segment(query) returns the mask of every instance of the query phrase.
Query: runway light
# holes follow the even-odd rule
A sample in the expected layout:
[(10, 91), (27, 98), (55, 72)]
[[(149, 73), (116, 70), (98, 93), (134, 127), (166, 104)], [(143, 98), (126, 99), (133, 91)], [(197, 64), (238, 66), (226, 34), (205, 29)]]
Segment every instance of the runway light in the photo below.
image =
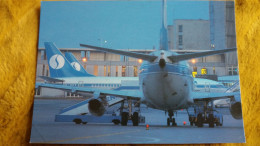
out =
[(190, 61), (194, 64), (197, 62), (195, 61), (197, 60), (193, 59)]
[(186, 125), (186, 121), (185, 122), (184, 120), (183, 125)]
[(149, 130), (149, 124), (146, 125), (146, 130)]
[(87, 62), (87, 58), (85, 57), (83, 57), (82, 60), (83, 62)]
[(138, 59), (138, 63), (142, 64), (141, 63), (144, 61), (142, 59)]

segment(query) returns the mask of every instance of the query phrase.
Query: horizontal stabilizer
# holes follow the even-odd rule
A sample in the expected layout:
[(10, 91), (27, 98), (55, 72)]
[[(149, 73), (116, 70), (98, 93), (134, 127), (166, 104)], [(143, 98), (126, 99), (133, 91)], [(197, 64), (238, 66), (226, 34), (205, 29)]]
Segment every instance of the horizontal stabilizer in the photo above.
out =
[(233, 49), (226, 49), (218, 50), (210, 51), (202, 52), (192, 53), (180, 55), (169, 56), (168, 58), (173, 62), (175, 62), (187, 60), (195, 58), (199, 58), (202, 57), (214, 55), (226, 53), (227, 52), (236, 51), (236, 48), (231, 48)]
[(127, 56), (135, 58), (144, 60), (152, 62), (153, 61), (158, 57), (154, 56), (153, 56), (145, 54), (140, 53), (132, 52), (125, 51), (112, 49), (100, 47), (88, 45), (82, 44), (79, 45), (82, 47), (84, 47), (97, 50), (105, 52), (107, 52), (115, 54)]
[(57, 79), (45, 76), (39, 76), (39, 77), (48, 82), (55, 82), (53, 83), (58, 82), (64, 82), (64, 80)]

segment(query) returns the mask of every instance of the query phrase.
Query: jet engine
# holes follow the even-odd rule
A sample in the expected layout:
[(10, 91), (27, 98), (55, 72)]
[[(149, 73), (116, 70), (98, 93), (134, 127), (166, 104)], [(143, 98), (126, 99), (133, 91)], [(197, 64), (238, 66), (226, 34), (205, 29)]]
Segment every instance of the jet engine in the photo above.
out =
[(106, 110), (106, 109), (103, 102), (97, 99), (93, 99), (91, 100), (90, 100), (88, 104), (88, 108), (91, 114), (97, 116), (102, 116)]
[(231, 103), (230, 110), (231, 114), (234, 119), (242, 119), (242, 115), (241, 102), (239, 101), (234, 101), (232, 102)]

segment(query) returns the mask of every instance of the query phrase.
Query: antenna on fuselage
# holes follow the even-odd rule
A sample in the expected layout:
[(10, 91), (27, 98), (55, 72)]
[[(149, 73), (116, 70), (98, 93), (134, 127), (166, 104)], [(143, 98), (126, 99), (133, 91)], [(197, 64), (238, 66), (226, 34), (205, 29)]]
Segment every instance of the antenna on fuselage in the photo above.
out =
[(167, 26), (167, 9), (166, 4), (167, 4), (166, 0), (162, 0), (162, 26), (160, 32), (160, 50), (168, 50), (168, 41)]

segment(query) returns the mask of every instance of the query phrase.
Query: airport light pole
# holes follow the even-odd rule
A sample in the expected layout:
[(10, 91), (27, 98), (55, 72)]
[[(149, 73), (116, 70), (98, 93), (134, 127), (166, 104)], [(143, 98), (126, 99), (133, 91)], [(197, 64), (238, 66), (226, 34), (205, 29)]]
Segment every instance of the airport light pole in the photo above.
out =
[(102, 40), (104, 39), (100, 38), (97, 40), (100, 41), (100, 47), (103, 47), (103, 44), (107, 44), (107, 40)]

